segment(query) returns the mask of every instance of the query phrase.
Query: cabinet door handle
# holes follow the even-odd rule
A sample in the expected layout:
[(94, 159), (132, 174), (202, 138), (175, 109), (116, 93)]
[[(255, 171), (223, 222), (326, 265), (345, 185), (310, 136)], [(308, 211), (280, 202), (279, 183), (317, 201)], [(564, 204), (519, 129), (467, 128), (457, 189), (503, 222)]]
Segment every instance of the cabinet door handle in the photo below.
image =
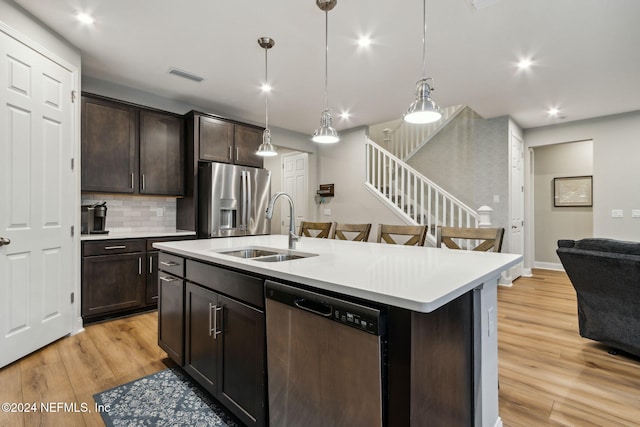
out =
[(144, 190), (145, 188), (145, 176), (143, 173), (141, 176), (141, 190)]
[(160, 280), (166, 282), (171, 282), (176, 281), (179, 279), (172, 277), (160, 276), (162, 277), (159, 277)]
[(232, 157), (232, 146), (227, 147), (229, 148), (229, 158), (231, 161)]
[(114, 246), (105, 246), (104, 249), (107, 250), (122, 249), (126, 249), (126, 245), (116, 245)]
[(132, 173), (130, 173), (130, 180), (131, 178), (130, 184), (130, 188), (133, 189), (134, 187), (134, 174)]
[[(214, 339), (217, 339), (217, 335), (223, 333), (217, 329), (217, 313), (223, 310), (223, 307), (219, 307), (209, 302), (209, 336), (213, 336)], [(213, 327), (212, 325), (213, 322)]]
[(153, 274), (153, 257), (151, 256), (149, 256), (149, 273), (152, 274)]
[(239, 158), (239, 150), (237, 146), (236, 148), (236, 160), (240, 159)]
[(181, 264), (170, 261), (169, 262), (161, 261), (160, 264), (167, 267), (172, 267), (180, 265)]
[(141, 260), (142, 262), (142, 257), (139, 257), (138, 260), (138, 274), (141, 275), (142, 275), (142, 267)]

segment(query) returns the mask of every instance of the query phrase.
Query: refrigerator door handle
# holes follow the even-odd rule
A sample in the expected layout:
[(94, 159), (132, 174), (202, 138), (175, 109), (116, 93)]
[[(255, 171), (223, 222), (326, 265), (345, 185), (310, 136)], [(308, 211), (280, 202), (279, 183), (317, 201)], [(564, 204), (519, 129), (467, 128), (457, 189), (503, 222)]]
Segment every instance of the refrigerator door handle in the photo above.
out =
[(250, 229), (250, 225), (249, 223), (253, 217), (252, 200), (251, 171), (245, 171), (246, 177), (246, 187), (247, 191), (246, 193), (247, 207), (246, 214), (245, 231), (248, 233)]
[(241, 175), (242, 209), (241, 221), (240, 230), (246, 231), (247, 213), (247, 171), (241, 170)]

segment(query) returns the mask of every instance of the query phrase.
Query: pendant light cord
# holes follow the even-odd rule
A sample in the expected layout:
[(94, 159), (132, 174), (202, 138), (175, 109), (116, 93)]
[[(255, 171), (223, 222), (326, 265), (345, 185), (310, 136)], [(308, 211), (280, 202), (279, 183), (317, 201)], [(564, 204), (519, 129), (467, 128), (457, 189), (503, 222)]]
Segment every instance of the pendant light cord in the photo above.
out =
[[(268, 90), (265, 90), (265, 129), (269, 129), (268, 122)], [(266, 47), (265, 50), (265, 85), (268, 86), (268, 76), (267, 57), (268, 50)]]
[(328, 96), (328, 11), (325, 11), (325, 109), (327, 110), (329, 109)]
[(426, 39), (427, 33), (426, 8), (426, 0), (423, 0), (423, 71), (423, 78), (427, 78), (426, 67), (426, 47), (427, 41)]

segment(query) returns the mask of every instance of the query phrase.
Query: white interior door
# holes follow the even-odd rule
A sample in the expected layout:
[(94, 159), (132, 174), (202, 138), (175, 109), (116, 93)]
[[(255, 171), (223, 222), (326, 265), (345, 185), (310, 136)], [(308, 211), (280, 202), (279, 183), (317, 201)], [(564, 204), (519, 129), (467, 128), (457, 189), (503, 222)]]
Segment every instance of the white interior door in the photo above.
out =
[(73, 143), (72, 73), (19, 41), (0, 31), (0, 233), (3, 244), (0, 248), (0, 368), (71, 332), (73, 311), (70, 294), (74, 288), (74, 239), (71, 235), (71, 227), (78, 207), (74, 205), (76, 185), (71, 166)]
[[(291, 196), (294, 202), (296, 218), (295, 217), (296, 233), (298, 233), (300, 222), (308, 218), (308, 153), (296, 153), (282, 156), (283, 174), (283, 191)], [(281, 200), (281, 234), (288, 234), (289, 226), (289, 203), (285, 200)]]
[[(511, 217), (509, 233), (509, 242), (508, 253), (524, 254), (524, 234), (523, 230), (524, 224), (523, 218), (524, 212), (524, 170), (523, 166), (524, 158), (524, 145), (522, 139), (512, 133), (510, 138), (511, 150), (511, 184), (510, 207)], [(522, 275), (523, 263), (521, 262), (509, 270), (510, 280), (514, 280)]]

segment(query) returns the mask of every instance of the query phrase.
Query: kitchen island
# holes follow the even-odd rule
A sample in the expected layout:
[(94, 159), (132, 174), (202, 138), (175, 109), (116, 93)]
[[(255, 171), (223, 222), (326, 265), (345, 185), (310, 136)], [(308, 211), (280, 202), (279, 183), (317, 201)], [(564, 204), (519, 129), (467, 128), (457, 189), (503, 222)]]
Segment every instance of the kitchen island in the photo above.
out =
[[(497, 357), (497, 284), (500, 273), (521, 261), (520, 255), (460, 251), (423, 247), (410, 247), (323, 239), (301, 238), (294, 251), (287, 251), (288, 236), (274, 235), (159, 243), (153, 245), (169, 256), (184, 259), (187, 263), (185, 278), (189, 282), (189, 261), (194, 268), (209, 267), (221, 271), (237, 272), (254, 278), (269, 279), (297, 285), (306, 289), (327, 292), (388, 307), (388, 328), (384, 418), (386, 425), (466, 425), (489, 426), (502, 425), (498, 414)], [(282, 253), (292, 253), (302, 257), (279, 262), (268, 262), (221, 253), (246, 248), (275, 249)], [(206, 274), (200, 274), (201, 280), (206, 281)]]

